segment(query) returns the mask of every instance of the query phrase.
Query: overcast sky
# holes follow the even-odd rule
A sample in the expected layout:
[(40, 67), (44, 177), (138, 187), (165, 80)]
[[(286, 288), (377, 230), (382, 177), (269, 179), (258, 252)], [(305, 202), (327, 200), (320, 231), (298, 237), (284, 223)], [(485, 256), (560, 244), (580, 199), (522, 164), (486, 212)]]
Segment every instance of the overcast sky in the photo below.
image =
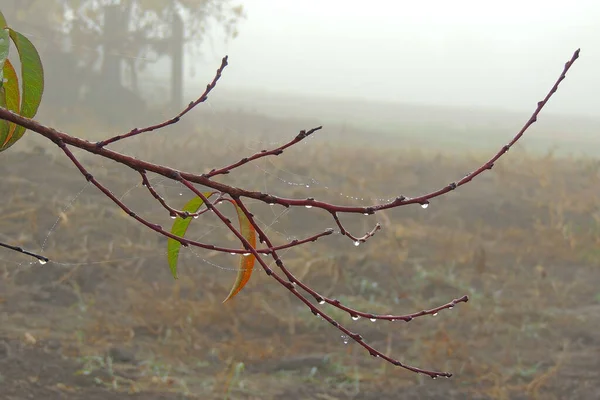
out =
[(501, 2), (476, 0), (435, 0), (419, 1), (389, 0), (361, 1), (339, 0), (242, 0), (248, 18), (239, 25), (239, 37), (225, 44), (216, 38), (205, 45), (202, 59), (196, 67), (204, 71), (193, 80), (210, 76), (223, 54), (230, 55), (230, 64), (221, 84), (228, 87), (269, 89), (274, 91), (407, 102), (489, 107), (529, 111), (550, 87), (573, 52), (580, 46), (582, 55), (548, 109), (554, 112), (600, 115), (600, 0), (555, 1), (551, 0), (505, 0)]

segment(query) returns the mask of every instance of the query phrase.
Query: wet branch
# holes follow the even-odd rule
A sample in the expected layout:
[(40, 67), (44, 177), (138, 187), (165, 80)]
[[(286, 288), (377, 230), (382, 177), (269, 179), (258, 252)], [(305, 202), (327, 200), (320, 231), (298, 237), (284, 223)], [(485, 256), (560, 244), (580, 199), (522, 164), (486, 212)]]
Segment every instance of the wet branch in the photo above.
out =
[[(382, 228), (378, 225), (361, 237), (353, 236), (341, 223), (340, 214), (360, 214), (371, 215), (383, 210), (414, 204), (426, 207), (430, 201), (472, 181), (477, 176), (493, 167), (495, 162), (509, 150), (537, 120), (539, 114), (565, 78), (567, 73), (579, 55), (578, 49), (565, 65), (557, 80), (518, 133), (489, 160), (459, 180), (432, 192), (415, 197), (399, 196), (389, 202), (364, 206), (344, 206), (317, 200), (313, 198), (302, 199), (286, 198), (221, 183), (212, 179), (219, 175), (229, 174), (238, 167), (261, 158), (277, 156), (319, 130), (320, 126), (306, 131), (302, 131), (284, 145), (271, 150), (263, 150), (224, 167), (216, 168), (205, 174), (195, 174), (142, 160), (108, 149), (106, 145), (146, 132), (166, 127), (173, 124), (199, 104), (205, 101), (209, 93), (213, 90), (227, 65), (225, 56), (212, 81), (201, 96), (173, 118), (158, 124), (139, 129), (95, 143), (90, 142), (54, 129), (0, 107), (0, 119), (12, 122), (41, 135), (58, 145), (83, 176), (126, 213), (144, 226), (164, 236), (178, 241), (184, 246), (192, 246), (217, 252), (240, 254), (251, 253), (267, 274), (305, 304), (312, 313), (321, 317), (365, 349), (373, 356), (381, 358), (396, 366), (432, 377), (450, 377), (451, 373), (433, 371), (406, 365), (384, 354), (367, 343), (360, 334), (351, 331), (318, 307), (327, 304), (346, 312), (353, 321), (363, 317), (372, 320), (403, 321), (408, 322), (418, 317), (432, 315), (468, 301), (468, 296), (463, 296), (431, 309), (408, 314), (375, 314), (354, 309), (333, 298), (325, 297), (294, 276), (279, 256), (278, 251), (310, 243), (335, 232), (332, 228), (300, 240), (295, 240), (276, 246), (256, 221), (252, 213), (245, 204), (244, 199), (254, 199), (269, 204), (277, 204), (287, 207), (302, 207), (325, 210), (331, 215), (341, 234), (348, 237), (357, 245), (370, 239)], [(241, 249), (226, 248), (187, 239), (166, 231), (160, 226), (138, 215), (93, 176), (74, 155), (70, 147), (78, 148), (124, 165), (138, 172), (142, 178), (142, 183), (150, 193), (172, 217), (196, 218), (211, 210), (236, 237), (241, 245)], [(203, 200), (205, 208), (195, 213), (191, 213), (173, 208), (156, 191), (147, 177), (147, 172), (152, 172), (182, 184), (193, 194)], [(233, 201), (245, 215), (253, 226), (265, 248), (255, 249), (216, 205), (225, 200)], [(0, 243), (4, 247), (35, 257), (42, 261), (48, 261), (48, 259), (17, 247)], [(200, 185), (218, 194), (218, 198), (211, 202), (196, 185)], [(273, 258), (277, 269), (269, 267), (265, 257)]]

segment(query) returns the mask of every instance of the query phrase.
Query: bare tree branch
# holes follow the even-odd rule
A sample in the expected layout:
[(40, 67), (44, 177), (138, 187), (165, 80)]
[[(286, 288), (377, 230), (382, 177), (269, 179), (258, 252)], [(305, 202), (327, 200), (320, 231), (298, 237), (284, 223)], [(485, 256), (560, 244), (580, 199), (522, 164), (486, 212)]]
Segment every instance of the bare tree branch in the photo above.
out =
[[(164, 122), (94, 143), (75, 137), (16, 114), (0, 106), (0, 118), (24, 127), (45, 137), (57, 144), (79, 170), (83, 176), (129, 215), (148, 228), (162, 235), (178, 241), (184, 246), (190, 246), (227, 253), (242, 254), (251, 253), (266, 273), (305, 304), (313, 314), (320, 316), (369, 352), (372, 356), (381, 358), (392, 364), (417, 373), (422, 373), (432, 377), (451, 377), (450, 373), (427, 370), (407, 365), (382, 353), (364, 341), (361, 335), (351, 331), (320, 309), (320, 305), (328, 304), (345, 312), (354, 320), (363, 317), (371, 320), (404, 321), (408, 322), (425, 315), (435, 315), (440, 311), (451, 308), (469, 300), (466, 295), (431, 309), (403, 315), (387, 314), (380, 315), (357, 310), (343, 304), (339, 300), (323, 296), (293, 275), (279, 256), (278, 251), (312, 242), (334, 233), (333, 228), (301, 240), (293, 240), (288, 243), (276, 246), (256, 221), (243, 199), (254, 199), (269, 204), (277, 204), (287, 207), (302, 207), (327, 210), (342, 234), (358, 244), (371, 238), (382, 227), (378, 225), (361, 237), (356, 237), (347, 231), (340, 220), (340, 214), (360, 213), (371, 216), (379, 211), (412, 204), (419, 204), (426, 207), (430, 201), (472, 181), (476, 177), (488, 169), (514, 145), (537, 119), (539, 114), (556, 91), (580, 53), (578, 49), (565, 65), (557, 80), (519, 132), (489, 160), (462, 178), (435, 191), (412, 198), (401, 195), (391, 202), (362, 206), (344, 206), (317, 200), (313, 198), (301, 199), (286, 198), (224, 184), (213, 180), (215, 176), (226, 174), (245, 164), (264, 157), (280, 155), (286, 150), (322, 128), (318, 127), (300, 133), (286, 144), (271, 150), (265, 150), (244, 158), (237, 162), (211, 171), (207, 174), (193, 174), (132, 157), (106, 148), (108, 144), (173, 124), (199, 104), (205, 101), (209, 93), (216, 85), (227, 63), (227, 57), (223, 58), (222, 63), (212, 81), (201, 96), (173, 118)], [(139, 216), (94, 177), (75, 156), (69, 147), (75, 147), (114, 161), (135, 170), (141, 175), (143, 185), (171, 216), (179, 216), (183, 218), (198, 217), (210, 209), (238, 239), (243, 249), (231, 249), (190, 240), (167, 232), (162, 227)], [(203, 200), (206, 209), (193, 213), (188, 213), (171, 207), (154, 189), (147, 177), (147, 172), (152, 172), (182, 184), (194, 195)], [(266, 247), (259, 249), (254, 247), (219, 209), (216, 205), (229, 198), (242, 211)], [(218, 194), (217, 199), (211, 202), (196, 185), (207, 187)], [(41, 259), (46, 258), (0, 243), (1, 245)], [(265, 256), (272, 258), (277, 266), (278, 272), (267, 264)], [(310, 297), (315, 299), (316, 305), (311, 301)]]

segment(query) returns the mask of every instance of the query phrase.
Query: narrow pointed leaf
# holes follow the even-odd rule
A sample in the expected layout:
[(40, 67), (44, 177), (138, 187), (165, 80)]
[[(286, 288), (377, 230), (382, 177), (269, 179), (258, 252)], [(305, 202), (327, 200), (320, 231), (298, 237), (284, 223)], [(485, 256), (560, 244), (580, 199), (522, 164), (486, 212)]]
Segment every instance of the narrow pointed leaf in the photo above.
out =
[(0, 29), (4, 29), (7, 25), (6, 19), (5, 18), (2, 12), (0, 10)]
[[(167, 245), (167, 254), (169, 266), (172, 274), (175, 279), (178, 279), (177, 268), (179, 252), (181, 247), (181, 243), (174, 239), (169, 238)], [(193, 218), (189, 217), (184, 219), (178, 216), (177, 216), (172, 226), (170, 233), (182, 237), (184, 237)], [(200, 197), (194, 197), (183, 207), (183, 211), (193, 213), (197, 212), (204, 203)], [(214, 194), (211, 192), (202, 193), (207, 198)]]
[[(23, 35), (9, 28), (9, 34), (17, 49), (21, 66), (22, 92), (19, 114), (25, 117), (30, 118), (34, 117), (41, 102), (44, 86), (44, 77), (42, 64), (38, 52), (30, 41)], [(5, 150), (22, 137), (26, 129), (20, 126), (16, 126), (15, 129), (11, 129), (8, 135), (0, 144), (0, 151)]]
[[(230, 292), (223, 302), (224, 303), (234, 297), (246, 285), (250, 278), (253, 270), (256, 258), (252, 253), (248, 255), (241, 255), (237, 276)], [(252, 248), (256, 248), (256, 231), (244, 213), (236, 204), (232, 202), (235, 206), (238, 217), (240, 228), (240, 232), (245, 239), (249, 242)]]
[(7, 59), (2, 70), (3, 70), (4, 82), (3, 88), (5, 92), (6, 106), (10, 111), (18, 112), (20, 103), (19, 83), (17, 74), (14, 68), (8, 59)]
[[(18, 77), (9, 59), (7, 59), (2, 70), (4, 77), (4, 84), (2, 88), (0, 88), (0, 96), (3, 96), (2, 101), (0, 101), (0, 105), (18, 114), (20, 105), (20, 97)], [(0, 143), (3, 143), (12, 133), (16, 129), (17, 125), (7, 121), (3, 121), (7, 124), (5, 129), (0, 127)]]
[[(1, 29), (0, 32), (0, 107), (6, 107), (6, 97), (4, 87), (4, 67), (8, 57), (10, 44), (9, 41), (9, 33), (7, 29)], [(2, 143), (5, 137), (7, 137), (9, 130), (9, 125), (8, 121), (2, 120), (0, 122), (0, 143)], [(3, 17), (0, 12), (0, 24)]]
[(3, 74), (2, 69), (8, 57), (10, 45), (9, 38), (9, 33), (8, 29), (1, 29), (0, 32), (0, 89), (3, 85)]

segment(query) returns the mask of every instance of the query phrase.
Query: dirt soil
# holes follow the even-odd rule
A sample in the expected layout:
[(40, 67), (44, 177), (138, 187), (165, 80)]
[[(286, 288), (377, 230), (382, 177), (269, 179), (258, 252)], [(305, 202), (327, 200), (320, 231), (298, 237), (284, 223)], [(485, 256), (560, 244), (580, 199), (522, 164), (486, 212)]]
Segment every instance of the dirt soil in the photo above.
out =
[[(55, 147), (29, 144), (0, 154), (0, 241), (41, 252), (53, 261), (43, 266), (20, 254), (0, 248), (0, 399), (323, 399), (600, 399), (600, 178), (598, 163), (591, 160), (559, 160), (510, 153), (480, 180), (433, 202), (426, 211), (416, 206), (382, 213), (375, 217), (354, 216), (342, 219), (355, 234), (369, 230), (377, 220), (385, 229), (357, 248), (340, 234), (284, 254), (284, 261), (297, 275), (324, 294), (377, 313), (414, 312), (469, 294), (469, 303), (409, 323), (353, 321), (345, 314), (327, 307), (332, 316), (363, 335), (368, 342), (392, 356), (421, 367), (452, 371), (453, 378), (432, 380), (375, 359), (357, 345), (345, 342), (338, 331), (315, 317), (283, 288), (258, 269), (245, 289), (232, 302), (221, 304), (234, 278), (237, 259), (199, 250), (182, 252), (179, 281), (171, 279), (166, 260), (166, 241), (130, 219), (91, 186)], [(257, 168), (244, 170), (225, 181), (289, 196), (323, 198), (330, 201), (352, 203), (348, 195), (379, 198), (421, 193), (458, 179), (482, 160), (479, 156), (455, 158), (438, 155), (380, 152), (331, 146), (325, 139)], [(141, 186), (139, 176), (94, 157), (83, 157), (93, 174), (139, 213), (168, 227), (171, 220)], [(190, 137), (185, 146), (166, 149), (165, 142), (119, 148), (152, 159), (201, 172), (196, 163), (216, 166), (248, 154), (248, 146), (231, 145), (199, 156), (202, 147)], [(250, 202), (278, 242), (304, 237), (334, 225), (329, 216), (317, 210), (294, 209), (289, 212)], [(216, 220), (207, 219), (194, 235), (206, 241), (235, 244)], [(155, 179), (162, 194), (179, 207), (186, 201), (178, 186)], [(293, 179), (313, 185), (308, 189), (283, 183)]]

